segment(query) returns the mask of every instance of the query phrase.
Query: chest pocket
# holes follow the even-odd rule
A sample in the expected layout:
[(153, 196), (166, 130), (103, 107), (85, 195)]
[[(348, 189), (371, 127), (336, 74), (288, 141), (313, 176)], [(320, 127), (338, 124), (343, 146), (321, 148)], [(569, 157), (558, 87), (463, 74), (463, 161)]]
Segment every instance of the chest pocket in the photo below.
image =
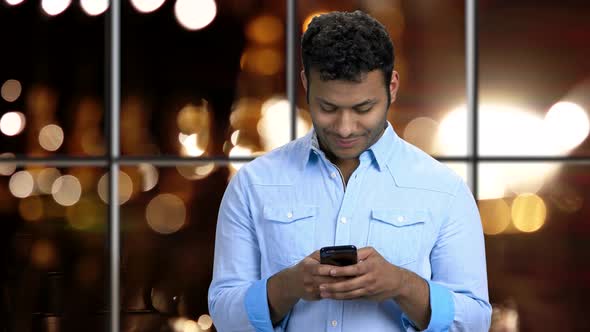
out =
[(296, 206), (292, 207), (280, 206), (265, 206), (263, 210), (263, 223), (264, 235), (267, 242), (267, 255), (274, 261), (285, 267), (293, 265), (312, 253), (314, 249), (316, 217), (318, 212), (318, 206)]
[(428, 213), (424, 210), (402, 209), (372, 209), (368, 238), (368, 245), (372, 246), (391, 263), (398, 266), (403, 266), (411, 263), (417, 260), (421, 248), (424, 226), (428, 219)]

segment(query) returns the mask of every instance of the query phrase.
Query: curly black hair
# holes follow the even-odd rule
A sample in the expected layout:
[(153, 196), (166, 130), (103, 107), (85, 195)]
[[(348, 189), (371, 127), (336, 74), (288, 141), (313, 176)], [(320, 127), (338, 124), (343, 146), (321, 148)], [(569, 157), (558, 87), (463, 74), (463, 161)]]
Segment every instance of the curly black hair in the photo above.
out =
[(378, 69), (383, 72), (385, 86), (387, 91), (388, 105), (391, 98), (388, 87), (391, 80), (394, 64), (394, 47), (385, 27), (375, 19), (362, 11), (358, 10), (354, 12), (332, 12), (314, 17), (301, 39), (303, 65), (308, 84), (308, 94), (307, 98), (309, 103), (309, 73), (312, 68), (319, 71), (321, 80), (345, 80), (359, 82), (362, 78), (362, 74)]

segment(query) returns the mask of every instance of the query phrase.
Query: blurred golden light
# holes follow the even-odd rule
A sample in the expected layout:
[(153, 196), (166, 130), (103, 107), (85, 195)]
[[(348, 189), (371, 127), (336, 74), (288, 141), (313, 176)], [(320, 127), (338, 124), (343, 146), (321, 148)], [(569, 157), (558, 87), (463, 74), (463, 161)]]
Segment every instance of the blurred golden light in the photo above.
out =
[(5, 0), (7, 4), (12, 6), (17, 5), (23, 2), (25, 0)]
[(52, 187), (54, 182), (61, 176), (61, 172), (55, 168), (47, 168), (40, 171), (36, 176), (37, 186), (40, 192), (46, 194), (51, 194)]
[(442, 162), (457, 174), (466, 182), (468, 181), (468, 172), (467, 165), (466, 163), (458, 162)]
[(106, 210), (97, 203), (99, 203), (97, 199), (82, 198), (78, 203), (67, 208), (66, 213), (66, 220), (71, 227), (77, 230), (88, 230), (100, 225), (106, 221)]
[(542, 163), (487, 163), (479, 165), (478, 179), (479, 183), (478, 190), (479, 199), (492, 199), (504, 197), (508, 189), (516, 194), (535, 193), (539, 191), (547, 180), (556, 175), (561, 164), (544, 162)]
[(201, 330), (199, 327), (198, 323), (192, 320), (188, 320), (184, 322), (184, 332), (201, 332)]
[(19, 207), (18, 205), (19, 212), (23, 219), (29, 221), (39, 221), (43, 216), (44, 209), (43, 208), (43, 203), (42, 199), (38, 196), (30, 196), (19, 201)]
[(25, 127), (26, 123), (26, 119), (23, 113), (19, 112), (9, 112), (4, 114), (0, 120), (0, 130), (4, 134), (8, 136), (13, 136), (18, 134), (22, 132)]
[(39, 143), (45, 150), (50, 151), (55, 151), (59, 149), (63, 143), (64, 139), (64, 133), (61, 127), (53, 124), (44, 126), (40, 131), (39, 136)]
[[(0, 163), (0, 175), (7, 176), (11, 175), (15, 172), (16, 168), (16, 164), (14, 163)], [(12, 159), (16, 156), (12, 153), (2, 153), (4, 154), (0, 154), (0, 159)]]
[(203, 28), (210, 24), (214, 19), (217, 13), (217, 7), (214, 0), (177, 0), (174, 7), (175, 16), (180, 25), (189, 30), (198, 30)]
[[(5, 81), (0, 90), (0, 91), (2, 98), (8, 102), (13, 102), (18, 99), (22, 91), (22, 87), (20, 82), (18, 80), (10, 79), (6, 81)], [(19, 3), (14, 3), (10, 5), (15, 5)]]
[(149, 13), (154, 11), (161, 7), (165, 0), (131, 0), (131, 4), (135, 7), (134, 8), (140, 12), (145, 13)]
[[(262, 143), (265, 150), (269, 151), (285, 144), (291, 140), (291, 137), (289, 125), (291, 117), (291, 108), (289, 102), (285, 99), (272, 98), (262, 105), (262, 116), (257, 125), (257, 130), (261, 138)], [(311, 128), (309, 124), (298, 113), (297, 118), (297, 137), (300, 137), (306, 134)]]
[(251, 48), (246, 50), (241, 61), (243, 61), (243, 67), (249, 71), (255, 73), (268, 76), (276, 74), (283, 68), (283, 54), (274, 48)]
[(109, 0), (81, 0), (81, 4), (82, 8), (88, 15), (93, 16), (99, 15), (106, 11), (109, 5)]
[(425, 152), (431, 154), (435, 152), (434, 148), (436, 131), (438, 131), (438, 123), (432, 119), (427, 117), (419, 117), (412, 120), (406, 127), (403, 134), (404, 139), (410, 143), (416, 146)]
[(211, 174), (215, 167), (215, 163), (209, 163), (202, 165), (198, 166), (190, 165), (182, 165), (176, 166), (177, 170), (181, 176), (187, 179), (192, 180), (200, 180), (205, 178)]
[(184, 202), (179, 198), (172, 194), (160, 194), (151, 200), (148, 204), (146, 210), (146, 217), (149, 227), (156, 232), (162, 234), (171, 234), (181, 229), (185, 222), (186, 214), (186, 210)]
[(545, 116), (544, 121), (547, 133), (551, 135), (551, 139), (549, 141), (557, 151), (565, 152), (574, 148), (584, 141), (587, 138), (590, 131), (590, 124), (586, 110), (579, 105), (571, 102), (562, 101), (553, 105)]
[(246, 29), (246, 34), (249, 39), (258, 43), (263, 44), (270, 44), (275, 43), (279, 41), (283, 35), (284, 27), (283, 22), (278, 17), (269, 15), (261, 15), (252, 20), (248, 25)]
[(150, 164), (143, 163), (138, 166), (138, 169), (142, 177), (142, 183), (141, 190), (144, 192), (148, 191), (152, 189), (157, 185), (159, 177), (158, 170), (154, 166)]
[(240, 131), (238, 129), (231, 134), (230, 140), (233, 145), (237, 145), (239, 135)]
[(77, 203), (81, 196), (82, 190), (80, 182), (75, 176), (69, 175), (64, 175), (55, 180), (52, 186), (51, 192), (54, 200), (59, 204), (63, 206), (71, 206)]
[(547, 210), (544, 202), (542, 198), (534, 194), (521, 194), (515, 198), (512, 204), (512, 209), (511, 214), (514, 226), (519, 230), (523, 232), (534, 232), (540, 229), (545, 222)]
[(463, 156), (467, 155), (467, 115), (465, 106), (461, 107), (458, 107), (449, 112), (440, 123), (437, 134), (436, 143), (436, 154), (445, 155)]
[(24, 198), (29, 196), (32, 194), (34, 187), (34, 181), (32, 175), (27, 171), (21, 171), (14, 173), (11, 177), (9, 181), (9, 189), (13, 196), (20, 198)]
[(482, 222), (483, 230), (485, 234), (492, 235), (500, 234), (509, 226), (511, 218), (511, 213), (509, 205), (502, 199), (492, 199), (490, 200), (479, 200), (478, 204)]
[(205, 151), (198, 146), (198, 134), (185, 135), (181, 133), (179, 135), (179, 140), (182, 146), (181, 154), (185, 156), (197, 157), (202, 155)]
[(230, 123), (233, 128), (245, 128), (254, 123), (258, 120), (262, 104), (260, 100), (252, 98), (241, 98), (234, 102), (232, 106), (232, 111), (230, 115)]
[(41, 4), (42, 8), (48, 15), (53, 16), (57, 15), (61, 13), (67, 9), (71, 3), (71, 0), (42, 0)]
[(199, 317), (197, 322), (199, 326), (202, 330), (207, 330), (211, 328), (213, 324), (213, 320), (212, 319), (209, 315), (205, 314)]
[[(239, 146), (235, 146), (230, 150), (229, 155), (230, 158), (235, 157), (250, 157), (252, 154), (252, 150), (248, 148), (244, 147), (237, 145)], [(238, 170), (246, 163), (242, 162), (231, 162), (230, 164), (231, 168), (232, 168), (237, 171)]]
[[(126, 173), (122, 171), (119, 171), (118, 184), (119, 189), (118, 200), (120, 206), (125, 203), (131, 198), (133, 191), (133, 183), (130, 176)], [(102, 201), (108, 204), (109, 194), (108, 186), (109, 182), (109, 171), (99, 179), (98, 186), (98, 194)]]
[(208, 111), (208, 102), (205, 100), (203, 100), (203, 106), (196, 106), (190, 103), (183, 107), (179, 112), (177, 118), (177, 124), (179, 129), (183, 134), (188, 135), (196, 133), (200, 133), (203, 129), (208, 129), (210, 125), (210, 115)]
[(313, 19), (315, 17), (326, 13), (326, 11), (320, 11), (318, 12), (314, 12), (307, 16), (303, 22), (302, 27), (302, 31), (305, 32)]
[(31, 251), (31, 260), (34, 265), (40, 268), (51, 268), (56, 264), (57, 260), (57, 254), (55, 248), (52, 243), (47, 240), (39, 240), (32, 244)]

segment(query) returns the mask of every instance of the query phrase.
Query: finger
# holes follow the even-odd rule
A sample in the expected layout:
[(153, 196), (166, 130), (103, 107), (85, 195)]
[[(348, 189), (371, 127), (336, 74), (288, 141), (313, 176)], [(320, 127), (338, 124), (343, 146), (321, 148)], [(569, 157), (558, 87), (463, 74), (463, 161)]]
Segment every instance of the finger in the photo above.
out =
[(356, 278), (345, 280), (338, 282), (321, 284), (319, 287), (319, 291), (324, 291), (328, 293), (338, 293), (349, 292), (357, 289), (364, 288), (368, 285), (367, 276), (362, 276)]
[(367, 273), (367, 265), (363, 262), (361, 262), (356, 264), (347, 266), (339, 267), (331, 267), (329, 270), (329, 275), (335, 277), (353, 277), (361, 275)]
[(314, 251), (312, 254), (311, 253), (308, 257), (318, 262), (319, 264), (320, 260), (320, 254), (319, 250)]
[(371, 255), (377, 252), (373, 247), (365, 247), (357, 250), (357, 257), (359, 261), (368, 259)]
[(318, 289), (320, 285), (337, 283), (345, 281), (350, 279), (344, 278), (336, 278), (328, 276), (313, 276), (311, 281), (315, 284)]
[(365, 297), (367, 293), (366, 289), (362, 288), (358, 289), (357, 289), (347, 292), (335, 293), (331, 293), (323, 291), (319, 294), (323, 298), (328, 298), (338, 300), (350, 300), (357, 299)]
[(335, 267), (336, 266), (321, 264), (319, 264), (313, 268), (313, 274), (319, 276), (331, 276), (331, 272)]

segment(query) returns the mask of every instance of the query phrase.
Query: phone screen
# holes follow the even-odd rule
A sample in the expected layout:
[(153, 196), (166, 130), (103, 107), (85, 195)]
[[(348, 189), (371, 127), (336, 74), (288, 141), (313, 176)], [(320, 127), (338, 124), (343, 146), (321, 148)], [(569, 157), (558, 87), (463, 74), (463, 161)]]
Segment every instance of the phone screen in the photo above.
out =
[(324, 247), (320, 249), (320, 263), (322, 264), (338, 266), (344, 266), (353, 265), (357, 263), (357, 248), (353, 245), (347, 245), (343, 246), (334, 246)]

